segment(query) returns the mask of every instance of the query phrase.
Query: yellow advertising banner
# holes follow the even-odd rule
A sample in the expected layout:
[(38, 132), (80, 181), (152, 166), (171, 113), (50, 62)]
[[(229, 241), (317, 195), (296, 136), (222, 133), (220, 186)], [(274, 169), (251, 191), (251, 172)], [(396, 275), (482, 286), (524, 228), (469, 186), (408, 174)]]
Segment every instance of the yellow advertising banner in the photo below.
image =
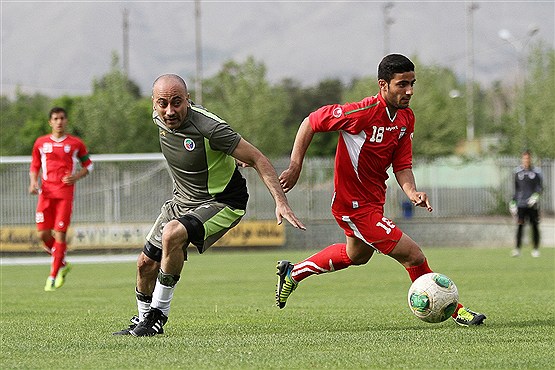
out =
[(0, 228), (0, 252), (26, 252), (41, 251), (42, 248), (37, 237), (37, 233), (35, 228), (31, 226), (14, 226), (4, 227), (4, 226)]
[[(127, 249), (131, 248), (135, 249), (142, 248), (145, 242), (145, 236), (150, 229), (151, 224), (118, 224), (114, 225), (98, 224), (75, 224), (70, 227), (67, 238), (69, 250)], [(285, 242), (285, 229), (283, 225), (277, 225), (275, 221), (253, 221), (245, 220), (240, 223), (221, 238), (214, 246), (219, 247), (258, 247), (283, 246)], [(41, 244), (38, 240), (34, 226), (7, 226), (0, 228), (0, 252), (30, 252), (42, 250)]]
[(251, 247), (274, 246), (283, 246), (285, 243), (285, 227), (282, 225), (277, 225), (276, 221), (250, 221), (246, 220), (241, 222), (236, 226), (225, 234), (222, 238), (217, 241), (213, 246), (222, 247)]

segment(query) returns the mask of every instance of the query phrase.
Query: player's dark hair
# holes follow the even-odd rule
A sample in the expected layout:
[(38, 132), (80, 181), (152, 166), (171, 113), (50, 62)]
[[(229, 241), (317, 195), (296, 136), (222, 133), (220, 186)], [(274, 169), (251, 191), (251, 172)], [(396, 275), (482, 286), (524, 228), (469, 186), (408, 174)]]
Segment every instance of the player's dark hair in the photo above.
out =
[(394, 74), (398, 73), (402, 73), (414, 71), (415, 67), (411, 60), (406, 57), (402, 55), (398, 54), (389, 54), (383, 58), (378, 67), (378, 80), (382, 79), (389, 83), (393, 78)]
[(49, 112), (49, 119), (53, 117), (52, 116), (53, 114), (62, 113), (67, 117), (67, 113), (65, 109), (61, 107), (53, 107)]

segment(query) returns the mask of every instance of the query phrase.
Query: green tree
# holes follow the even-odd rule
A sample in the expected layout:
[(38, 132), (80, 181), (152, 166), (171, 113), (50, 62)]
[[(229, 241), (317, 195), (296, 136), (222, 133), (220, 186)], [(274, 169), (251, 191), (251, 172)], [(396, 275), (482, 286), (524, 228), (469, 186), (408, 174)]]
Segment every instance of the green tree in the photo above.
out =
[[(159, 152), (156, 129), (151, 120), (151, 103), (149, 98), (141, 98), (139, 87), (118, 68), (118, 57), (114, 52), (110, 72), (93, 81), (93, 93), (87, 96), (63, 96), (54, 99), (40, 94), (29, 95), (17, 90), (15, 98), (0, 97), (1, 113), (0, 155), (29, 155), (34, 141), (39, 136), (50, 132), (47, 115), (52, 106), (62, 106), (67, 110), (70, 122), (68, 131), (83, 138), (93, 153)], [(265, 66), (251, 57), (243, 63), (227, 62), (217, 74), (205, 82), (205, 106), (215, 113), (219, 114), (247, 139), (271, 156), (289, 155), (295, 134), (302, 119), (319, 107), (328, 104), (358, 101), (379, 92), (375, 76), (364, 76), (345, 86), (338, 79), (326, 79), (312, 86), (304, 87), (294, 80), (286, 79), (274, 86), (267, 82)], [(526, 83), (523, 90), (514, 90), (503, 81), (494, 83), (492, 87), (484, 90), (479, 85), (475, 85), (474, 117), (476, 137), (491, 136), (499, 139), (498, 151), (503, 154), (517, 155), (526, 147), (540, 157), (555, 158), (555, 99), (555, 50), (538, 43), (532, 48), (528, 57)], [(417, 81), (411, 106), (416, 116), (414, 155), (428, 159), (455, 154), (466, 138), (466, 88), (450, 69), (431, 65), (423, 65), (415, 58)], [(316, 134), (307, 156), (333, 156), (337, 140), (337, 133)], [(524, 126), (519, 122), (520, 103), (525, 105), (526, 122)], [(456, 90), (460, 91), (459, 97), (449, 93)]]
[(354, 79), (351, 83), (349, 88), (345, 90), (344, 94), (344, 98), (345, 102), (354, 102), (362, 100), (366, 97), (376, 95), (379, 91), (379, 89), (376, 76), (367, 76), (362, 78)]
[[(514, 89), (509, 89), (498, 82), (496, 86), (496, 94), (502, 97), (503, 105), (503, 110), (497, 113), (497, 119), (500, 123), (498, 131), (502, 138), (501, 152), (510, 155), (518, 155), (525, 149), (531, 150), (535, 155), (545, 158), (555, 158), (555, 112), (555, 61), (555, 49), (547, 48), (540, 43), (533, 47), (527, 59), (527, 73), (524, 86), (518, 86)], [(521, 121), (521, 115), (524, 106), (524, 121)]]
[(7, 97), (1, 97), (0, 101), (2, 114), (1, 115), (1, 128), (0, 155), (30, 155), (35, 139), (40, 136), (50, 132), (50, 128), (48, 124), (48, 113), (51, 108), (52, 102), (50, 98), (41, 94), (28, 95), (17, 90), (15, 99), (12, 103)]
[[(312, 111), (322, 106), (332, 104), (338, 104), (345, 103), (340, 99), (342, 99), (344, 87), (340, 79), (327, 79), (318, 83), (315, 87), (307, 89), (306, 93), (310, 98), (312, 105)], [(307, 151), (307, 155), (312, 156), (334, 156), (338, 138), (338, 132), (329, 132), (327, 133), (319, 133), (314, 137), (311, 145)]]
[(287, 98), (283, 89), (272, 87), (266, 79), (266, 69), (264, 65), (249, 57), (243, 64), (232, 61), (226, 62), (221, 70), (213, 77), (206, 80), (203, 84), (203, 102), (207, 109), (223, 118), (227, 122), (247, 140), (257, 147), (268, 156), (276, 156), (283, 155), (287, 150), (284, 122), (288, 112)]
[(541, 44), (533, 48), (529, 61), (529, 74), (525, 88), (525, 95), (526, 121), (525, 134), (527, 142), (527, 147), (533, 151), (537, 156), (545, 158), (555, 158), (555, 58), (555, 49), (544, 49)]
[[(290, 79), (286, 79), (281, 82), (281, 88), (286, 92), (288, 99), (289, 113), (286, 119), (286, 125), (288, 129), (288, 150), (286, 154), (290, 154), (296, 133), (301, 122), (306, 117), (313, 111), (324, 105), (340, 103), (344, 88), (342, 82), (338, 79), (327, 79), (320, 82), (315, 86), (303, 88), (299, 83)], [(329, 133), (318, 133), (314, 138), (307, 152), (307, 156), (330, 156), (334, 155), (337, 142), (337, 133), (331, 132)]]
[(430, 159), (454, 154), (458, 144), (466, 140), (466, 112), (464, 99), (452, 98), (451, 91), (464, 91), (462, 86), (458, 82), (454, 72), (446, 68), (435, 66), (425, 66), (420, 63), (418, 58), (414, 58), (416, 69), (417, 82), (414, 91), (414, 96), (411, 100), (411, 105), (416, 117), (416, 121), (413, 145), (413, 154), (419, 157)]
[(114, 55), (110, 72), (93, 82), (93, 94), (76, 102), (74, 109), (74, 120), (80, 127), (81, 136), (84, 140), (92, 153), (123, 153), (154, 152), (159, 151), (156, 128), (151, 121), (152, 107), (149, 99), (139, 97), (135, 88), (136, 84), (128, 80), (127, 76), (119, 69), (117, 57)]

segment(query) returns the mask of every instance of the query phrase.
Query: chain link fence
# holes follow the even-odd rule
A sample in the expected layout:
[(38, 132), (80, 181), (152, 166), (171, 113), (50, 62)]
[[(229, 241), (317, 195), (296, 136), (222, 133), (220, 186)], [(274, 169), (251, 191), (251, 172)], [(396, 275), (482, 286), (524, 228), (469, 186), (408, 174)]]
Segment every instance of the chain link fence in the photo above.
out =
[[(394, 176), (390, 173), (385, 214), (392, 219), (429, 217), (444, 218), (463, 218), (507, 214), (507, 204), (513, 193), (513, 171), (519, 163), (519, 158), (498, 158), (469, 162), (450, 159), (430, 163), (415, 161), (414, 169), (419, 189), (429, 194), (434, 210), (431, 215), (424, 210), (413, 208), (395, 182)], [(94, 172), (77, 184), (72, 223), (151, 223), (156, 218), (163, 203), (172, 196), (172, 182), (164, 160), (161, 154), (132, 154), (128, 155), (93, 155)], [(310, 158), (305, 161), (300, 179), (296, 187), (287, 196), (296, 214), (304, 221), (331, 220), (330, 205), (333, 189), (333, 171), (334, 163), (332, 158)], [(30, 157), (0, 157), (1, 205), (1, 225), (33, 225), (37, 198), (28, 193)], [(250, 198), (245, 219), (260, 220), (274, 220), (274, 202), (265, 186), (254, 169), (244, 167), (241, 171), (247, 180)], [(544, 193), (541, 199), (541, 211), (547, 215), (554, 215), (554, 161), (542, 161), (541, 166), (544, 178)], [(273, 161), (278, 174), (287, 167), (288, 158)]]

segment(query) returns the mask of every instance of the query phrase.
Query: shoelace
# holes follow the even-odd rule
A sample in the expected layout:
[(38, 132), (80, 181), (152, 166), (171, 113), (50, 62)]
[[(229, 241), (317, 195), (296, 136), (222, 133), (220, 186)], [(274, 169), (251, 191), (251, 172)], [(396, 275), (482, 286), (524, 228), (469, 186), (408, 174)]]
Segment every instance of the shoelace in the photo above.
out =
[(281, 291), (280, 298), (284, 298), (286, 296), (290, 295), (290, 293), (296, 289), (296, 284), (286, 278), (283, 286)]
[(459, 310), (458, 318), (461, 318), (467, 321), (471, 321), (474, 317), (474, 314), (470, 311), (465, 308), (462, 309), (465, 310), (461, 313)]

